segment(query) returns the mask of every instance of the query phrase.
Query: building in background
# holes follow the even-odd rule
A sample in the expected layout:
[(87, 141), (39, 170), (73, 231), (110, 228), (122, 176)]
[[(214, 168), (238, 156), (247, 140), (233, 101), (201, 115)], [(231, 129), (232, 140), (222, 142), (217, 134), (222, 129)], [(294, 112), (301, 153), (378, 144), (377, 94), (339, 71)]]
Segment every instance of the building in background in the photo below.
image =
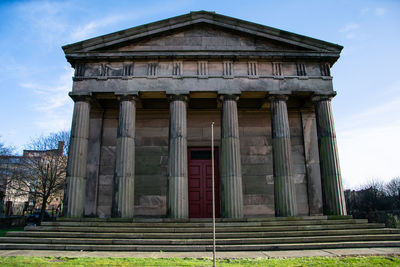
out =
[(341, 46), (312, 38), (210, 12), (200, 11), (128, 29), (68, 45), (63, 47), (67, 60), (75, 70), (71, 98), (75, 100), (67, 176), (67, 216), (121, 217), (148, 216), (178, 218), (211, 217), (212, 194), (211, 171), (211, 123), (215, 121), (215, 159), (217, 215), (221, 217), (234, 218), (261, 216), (286, 216), (332, 214), (342, 215), (346, 213), (330, 99), (335, 96), (330, 69), (340, 56)]
[[(30, 166), (33, 164), (45, 162), (52, 158), (67, 158), (63, 155), (64, 147), (64, 141), (59, 141), (57, 149), (45, 150), (24, 150), (22, 156), (15, 156), (11, 155), (7, 156), (0, 156), (0, 193), (2, 209), (2, 214), (7, 216), (14, 215), (22, 215), (26, 212), (34, 211), (40, 209), (41, 203), (38, 199), (35, 190), (37, 190), (35, 184), (40, 183), (40, 179), (35, 179), (35, 176), (31, 176), (32, 170), (37, 166)], [(61, 191), (53, 197), (47, 207), (47, 209), (56, 211), (62, 209), (63, 192)]]

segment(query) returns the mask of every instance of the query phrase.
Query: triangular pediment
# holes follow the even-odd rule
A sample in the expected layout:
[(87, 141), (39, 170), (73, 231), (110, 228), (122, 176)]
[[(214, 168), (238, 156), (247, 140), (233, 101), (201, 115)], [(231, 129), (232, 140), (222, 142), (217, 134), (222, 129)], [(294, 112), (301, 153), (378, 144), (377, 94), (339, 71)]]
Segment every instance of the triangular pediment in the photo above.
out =
[(164, 32), (160, 34), (149, 36), (136, 40), (119, 43), (115, 45), (104, 47), (94, 51), (183, 51), (187, 50), (206, 51), (313, 51), (312, 49), (271, 39), (260, 37), (245, 33), (227, 29), (206, 23), (201, 23), (181, 28), (171, 32)]
[(227, 53), (236, 51), (271, 52), (291, 52), (327, 54), (334, 59), (340, 56), (341, 46), (312, 38), (253, 23), (221, 15), (212, 12), (200, 11), (132, 28), (68, 45), (63, 47), (68, 60), (77, 55), (105, 54), (110, 55), (129, 52), (139, 53), (152, 52), (151, 56), (157, 56), (157, 51), (170, 51), (176, 55), (181, 52), (212, 51), (223, 51)]

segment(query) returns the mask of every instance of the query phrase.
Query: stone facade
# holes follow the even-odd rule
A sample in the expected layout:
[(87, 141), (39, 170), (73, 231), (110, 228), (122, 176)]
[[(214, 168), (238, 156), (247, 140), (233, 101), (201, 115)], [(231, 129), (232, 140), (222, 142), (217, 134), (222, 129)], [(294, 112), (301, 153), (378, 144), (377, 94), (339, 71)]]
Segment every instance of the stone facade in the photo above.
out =
[(200, 11), (102, 36), (63, 47), (67, 59), (75, 70), (71, 95), (75, 102), (67, 183), (68, 193), (67, 216), (120, 217), (149, 216), (179, 218), (189, 218), (191, 196), (188, 192), (192, 175), (188, 167), (188, 149), (211, 147), (211, 122), (214, 122), (215, 145), (219, 154), (218, 162), (219, 206), (222, 217), (236, 218), (256, 216), (288, 216), (329, 214), (346, 215), (330, 100), (336, 94), (333, 90), (330, 68), (340, 56), (341, 46), (210, 12)]

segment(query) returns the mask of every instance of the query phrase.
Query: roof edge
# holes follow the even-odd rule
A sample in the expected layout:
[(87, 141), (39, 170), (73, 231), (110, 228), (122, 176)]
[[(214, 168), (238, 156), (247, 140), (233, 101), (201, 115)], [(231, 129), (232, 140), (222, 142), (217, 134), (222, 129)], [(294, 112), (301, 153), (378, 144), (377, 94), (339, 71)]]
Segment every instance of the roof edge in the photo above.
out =
[(73, 53), (78, 51), (87, 52), (94, 49), (118, 43), (118, 41), (127, 41), (142, 37), (147, 35), (151, 35), (197, 23), (204, 22), (260, 36), (273, 39), (284, 42), (289, 41), (302, 45), (311, 46), (320, 50), (340, 52), (343, 48), (343, 46), (314, 38), (294, 33), (263, 25), (223, 15), (208, 11), (193, 11), (189, 13), (149, 23), (107, 34), (62, 46), (62, 48), (65, 54)]

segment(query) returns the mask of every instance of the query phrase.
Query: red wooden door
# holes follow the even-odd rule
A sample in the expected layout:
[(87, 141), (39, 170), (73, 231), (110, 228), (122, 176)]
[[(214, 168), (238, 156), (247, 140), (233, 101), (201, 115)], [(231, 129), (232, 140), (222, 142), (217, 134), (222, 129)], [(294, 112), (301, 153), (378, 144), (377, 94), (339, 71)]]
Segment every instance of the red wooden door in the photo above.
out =
[[(188, 151), (188, 174), (189, 208), (189, 218), (212, 218), (212, 175), (211, 148), (189, 148)], [(215, 199), (216, 217), (219, 217), (219, 194), (218, 171), (218, 152), (215, 148), (214, 155), (214, 162), (215, 194)]]

